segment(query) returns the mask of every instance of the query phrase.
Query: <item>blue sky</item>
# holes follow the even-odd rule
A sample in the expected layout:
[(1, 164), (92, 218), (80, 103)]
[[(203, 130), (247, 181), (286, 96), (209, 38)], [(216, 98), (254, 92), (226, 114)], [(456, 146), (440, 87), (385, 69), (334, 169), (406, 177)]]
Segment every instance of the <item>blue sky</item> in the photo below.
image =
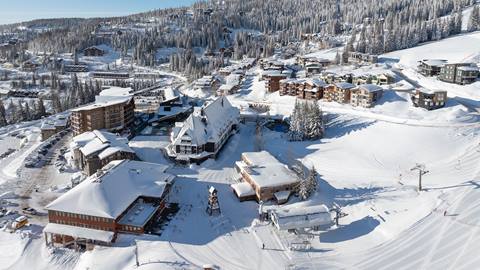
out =
[(12, 23), (42, 18), (81, 17), (90, 17), (119, 16), (160, 8), (175, 7), (189, 5), (196, 0), (0, 0), (0, 24)]

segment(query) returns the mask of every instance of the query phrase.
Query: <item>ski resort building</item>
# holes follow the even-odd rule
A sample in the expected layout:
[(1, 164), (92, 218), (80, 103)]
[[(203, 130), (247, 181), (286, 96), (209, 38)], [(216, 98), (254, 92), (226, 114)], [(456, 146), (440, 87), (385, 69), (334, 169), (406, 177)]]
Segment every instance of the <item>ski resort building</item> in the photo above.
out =
[(69, 124), (69, 122), (68, 117), (62, 116), (64, 115), (58, 115), (54, 120), (48, 121), (48, 120), (43, 122), (40, 128), (41, 134), (41, 141), (45, 141), (46, 140), (52, 136), (68, 128)]
[(310, 228), (313, 229), (318, 229), (319, 225), (320, 226), (332, 225), (332, 218), (328, 208), (324, 205), (312, 205), (314, 206), (290, 207), (283, 207), (272, 210), (269, 214), (273, 224), (278, 230), (293, 230)]
[(83, 50), (84, 56), (92, 57), (96, 57), (103, 56), (105, 53), (106, 52), (102, 49), (96, 46), (92, 46), (87, 48)]
[(173, 175), (165, 173), (167, 166), (163, 165), (129, 160), (113, 161), (96, 173), (46, 206), (48, 213), (48, 223), (44, 229), (46, 245), (60, 245), (64, 247), (73, 247), (77, 249), (90, 249), (95, 245), (109, 245), (116, 240), (118, 233), (142, 234), (150, 230), (151, 226), (155, 223), (166, 206), (168, 194), (174, 179)]
[(204, 76), (201, 78), (195, 81), (194, 85), (194, 89), (202, 91), (207, 92), (215, 91), (218, 87), (219, 86), (219, 82), (214, 76), (208, 75), (210, 76)]
[(291, 72), (284, 72), (276, 70), (267, 70), (262, 74), (262, 78), (264, 78), (266, 82), (265, 86), (268, 92), (275, 92), (279, 90), (280, 88), (280, 81), (288, 78), (291, 76)]
[(374, 64), (378, 62), (378, 55), (369, 54), (365, 53), (355, 52), (349, 52), (348, 55), (348, 62), (351, 63), (369, 63)]
[(71, 117), (71, 123), (74, 135), (78, 135), (88, 131), (91, 131), (101, 129), (105, 129), (111, 131), (116, 131), (129, 128), (133, 124), (134, 118), (134, 100), (132, 95), (127, 95), (123, 92), (115, 96), (106, 94), (96, 97), (95, 103), (81, 107), (72, 110)]
[(241, 161), (237, 161), (235, 165), (235, 169), (241, 176), (244, 182), (231, 185), (233, 191), (239, 199), (241, 201), (252, 199), (259, 201), (266, 201), (274, 198), (278, 203), (283, 203), (287, 201), (290, 195), (296, 188), (300, 181), (296, 174), (285, 165), (281, 163), (267, 151), (259, 152), (246, 152), (241, 155)]
[(90, 132), (86, 132), (76, 136), (72, 140), (70, 147), (72, 155), (72, 162), (75, 167), (84, 171), (85, 174), (92, 175), (107, 164), (114, 160), (119, 160), (128, 159), (132, 160), (136, 158), (135, 152), (128, 146), (128, 139), (119, 136), (112, 133), (96, 130)]
[(350, 93), (353, 88), (355, 88), (355, 85), (345, 82), (338, 82), (340, 83), (335, 83), (326, 87), (324, 91), (324, 100), (328, 101), (329, 102), (333, 102), (333, 101), (344, 104), (345, 103), (349, 103), (350, 99)]
[(350, 103), (353, 106), (358, 106), (362, 107), (367, 108), (373, 107), (378, 100), (382, 97), (383, 93), (383, 88), (379, 86), (371, 84), (364, 84), (352, 89), (351, 88)]
[(313, 56), (307, 56), (301, 55), (303, 56), (297, 56), (296, 61), (298, 65), (305, 67), (309, 64), (316, 64), (323, 68), (329, 66), (331, 63), (331, 61), (327, 59), (315, 57)]
[(218, 153), (229, 138), (232, 135), (238, 130), (239, 116), (239, 110), (231, 105), (226, 96), (221, 96), (213, 101), (207, 102), (201, 107), (195, 107), (193, 112), (184, 122), (176, 123), (171, 134), (171, 142), (167, 148), (167, 152), (168, 156), (180, 162), (201, 162), (209, 158), (216, 158)]
[(418, 72), (425, 76), (435, 76), (440, 74), (441, 70), (441, 69), (447, 62), (447, 60), (437, 59), (425, 59), (418, 62)]
[(445, 91), (434, 91), (426, 89), (418, 89), (412, 94), (411, 98), (413, 103), (415, 107), (419, 107), (424, 108), (428, 110), (438, 109), (439, 108), (444, 107), (447, 100), (447, 92)]
[(438, 79), (446, 82), (459, 84), (461, 85), (470, 84), (476, 81), (479, 75), (479, 68), (475, 66), (471, 63), (456, 63), (454, 64), (445, 64), (441, 69)]
[(314, 100), (318, 100), (323, 98), (324, 90), (327, 85), (324, 81), (314, 78), (309, 78), (305, 79), (285, 79), (280, 81), (280, 88), (279, 95), (286, 95), (295, 96), (301, 99)]

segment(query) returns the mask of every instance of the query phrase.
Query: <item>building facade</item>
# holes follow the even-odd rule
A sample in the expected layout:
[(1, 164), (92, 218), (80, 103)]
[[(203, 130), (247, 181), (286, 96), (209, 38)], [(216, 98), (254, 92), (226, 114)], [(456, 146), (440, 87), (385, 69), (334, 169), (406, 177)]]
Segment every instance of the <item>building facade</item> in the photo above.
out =
[(195, 162), (199, 163), (209, 158), (215, 158), (230, 136), (237, 132), (239, 121), (239, 110), (231, 105), (226, 96), (220, 96), (219, 98), (200, 107), (194, 108), (194, 112), (183, 122), (177, 123), (171, 134), (171, 141), (166, 150), (169, 157), (179, 162)]
[(135, 106), (133, 97), (125, 97), (103, 102), (96, 102), (95, 104), (89, 105), (72, 110), (70, 119), (72, 128), (74, 135), (78, 135), (88, 131), (103, 129), (110, 130), (110, 131), (128, 129), (133, 125), (134, 119), (134, 112)]
[(167, 166), (163, 165), (136, 161), (125, 160), (111, 162), (102, 169), (101, 173), (94, 174), (46, 206), (49, 222), (44, 229), (46, 245), (60, 245), (64, 247), (84, 248), (89, 249), (95, 245), (108, 245), (115, 241), (118, 233), (124, 233), (143, 234), (165, 209), (169, 191), (174, 179), (173, 175), (165, 173)]
[(350, 99), (350, 104), (353, 106), (358, 106), (362, 107), (367, 108), (373, 107), (378, 100), (382, 97), (383, 93), (383, 88), (376, 85), (370, 84), (364, 84), (352, 89)]
[(459, 84), (463, 85), (472, 83), (476, 81), (479, 75), (479, 69), (471, 63), (457, 63), (453, 64), (445, 64), (441, 69), (438, 79), (446, 82)]
[(440, 59), (425, 59), (418, 62), (418, 72), (425, 76), (435, 76), (440, 74), (441, 70), (441, 69), (447, 62), (446, 60)]
[(329, 102), (333, 102), (333, 101), (344, 104), (345, 103), (349, 103), (350, 99), (350, 94), (351, 90), (356, 87), (353, 84), (345, 82), (341, 82), (339, 83), (335, 83), (330, 85), (326, 87), (324, 91), (324, 95), (323, 99)]
[[(248, 152), (242, 153), (240, 161), (236, 162), (235, 167), (236, 171), (240, 174), (244, 182), (248, 183), (253, 191), (252, 194), (254, 193), (257, 201), (267, 201), (273, 199), (279, 200), (280, 197), (285, 197), (285, 192), (287, 199), (293, 191), (295, 191), (300, 181), (296, 174), (285, 165), (281, 163), (269, 153), (265, 151), (259, 152)], [(240, 194), (245, 192), (238, 190), (239, 185), (232, 185), (234, 193), (242, 200)]]
[(412, 94), (411, 98), (413, 103), (415, 107), (419, 107), (424, 108), (428, 110), (438, 109), (439, 108), (444, 107), (447, 100), (447, 92), (445, 91), (432, 91), (425, 89), (418, 89)]

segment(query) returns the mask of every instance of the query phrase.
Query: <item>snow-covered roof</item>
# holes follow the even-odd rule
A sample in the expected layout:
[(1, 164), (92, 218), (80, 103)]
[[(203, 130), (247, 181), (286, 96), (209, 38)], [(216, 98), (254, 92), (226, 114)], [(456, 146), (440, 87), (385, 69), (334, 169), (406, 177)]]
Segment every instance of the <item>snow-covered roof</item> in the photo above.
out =
[(336, 82), (338, 83), (334, 83), (336, 87), (343, 89), (350, 89), (355, 87), (356, 86), (352, 84), (347, 82)]
[(234, 190), (238, 197), (246, 197), (253, 196), (256, 194), (252, 187), (249, 183), (245, 182), (239, 182), (241, 183), (232, 184), (231, 187)]
[(48, 121), (44, 121), (41, 125), (40, 129), (43, 130), (54, 130), (56, 129), (52, 122)]
[(112, 241), (114, 236), (114, 232), (110, 231), (99, 230), (74, 226), (60, 224), (54, 223), (48, 223), (45, 227), (43, 231), (49, 233), (72, 236), (72, 237), (89, 239), (90, 240), (94, 240), (108, 243)]
[(111, 87), (101, 91), (95, 98), (95, 103), (99, 104), (104, 103), (109, 103), (118, 101), (127, 102), (132, 98), (133, 98), (133, 92), (132, 88), (128, 87), (127, 88), (117, 87)]
[(174, 179), (173, 175), (165, 173), (167, 166), (159, 164), (130, 160), (125, 160), (121, 161), (112, 161), (101, 170), (88, 178), (78, 185), (46, 206), (47, 210), (66, 212), (113, 219), (117, 219), (138, 197), (143, 196), (154, 197), (159, 198), (163, 195), (166, 185)]
[(425, 59), (421, 61), (423, 63), (430, 66), (440, 66), (440, 67), (445, 65), (447, 62), (447, 60), (439, 59)]
[(122, 137), (112, 133), (98, 130), (91, 131), (86, 132), (76, 136), (72, 139), (71, 148), (77, 148), (81, 151), (84, 156), (88, 156), (92, 154), (97, 153), (99, 158), (103, 159), (115, 153), (120, 152), (126, 152), (135, 153), (128, 145), (128, 139)]
[(134, 204), (121, 218), (118, 223), (122, 225), (127, 225), (139, 227), (143, 227), (151, 218), (156, 212), (159, 209), (160, 205), (153, 203), (149, 203), (140, 198), (136, 200)]
[(185, 136), (190, 137), (192, 145), (203, 145), (208, 142), (217, 142), (224, 129), (229, 127), (231, 123), (235, 123), (238, 122), (239, 114), (239, 110), (231, 105), (231, 104), (225, 96), (221, 96), (215, 100), (206, 104), (201, 107), (195, 107), (193, 112), (183, 123), (177, 134), (174, 134), (173, 144), (177, 144)]
[(316, 205), (312, 206), (289, 206), (275, 209), (271, 213), (274, 224), (279, 230), (297, 229), (302, 228), (307, 228), (311, 227), (331, 224), (331, 215), (328, 208), (324, 205)]
[(383, 91), (383, 88), (377, 85), (371, 84), (363, 84), (359, 86), (359, 89), (362, 89), (372, 93), (375, 92)]
[(133, 93), (133, 92), (132, 88), (128, 87), (127, 88), (119, 87), (109, 87), (109, 88), (102, 90), (99, 94), (99, 96), (120, 96), (127, 97), (132, 95)]
[(94, 104), (92, 104), (76, 108), (71, 110), (73, 112), (89, 110), (116, 105), (124, 103), (127, 103), (131, 101), (133, 97), (132, 96), (128, 97), (120, 97), (100, 96), (95, 96), (96, 99)]
[(259, 188), (280, 186), (292, 184), (299, 182), (298, 176), (285, 165), (281, 163), (267, 151), (263, 151), (259, 152), (246, 152), (242, 154), (242, 159), (247, 162), (236, 163), (240, 165), (241, 169), (245, 171), (256, 184)]

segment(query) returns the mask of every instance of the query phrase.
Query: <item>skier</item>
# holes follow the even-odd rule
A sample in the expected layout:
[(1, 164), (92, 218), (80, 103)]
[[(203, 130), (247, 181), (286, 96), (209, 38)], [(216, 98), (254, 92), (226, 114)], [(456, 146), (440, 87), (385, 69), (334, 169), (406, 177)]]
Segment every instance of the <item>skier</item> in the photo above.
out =
[(443, 214), (443, 216), (446, 216), (447, 212), (446, 209)]
[(265, 249), (265, 245), (266, 244), (262, 243), (262, 249)]

